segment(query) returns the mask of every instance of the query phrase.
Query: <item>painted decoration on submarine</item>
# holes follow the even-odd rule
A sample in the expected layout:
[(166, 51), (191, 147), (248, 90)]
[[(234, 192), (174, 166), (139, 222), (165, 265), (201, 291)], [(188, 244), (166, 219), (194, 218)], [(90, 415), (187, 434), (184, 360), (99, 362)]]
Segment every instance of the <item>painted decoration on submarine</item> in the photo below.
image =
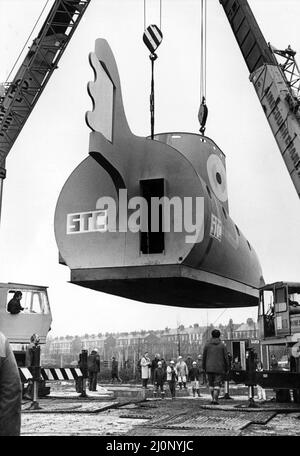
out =
[(70, 267), (72, 283), (103, 292), (143, 302), (186, 307), (200, 307), (209, 308), (251, 306), (258, 304), (258, 288), (263, 285), (262, 271), (255, 251), (229, 216), (225, 156), (211, 138), (199, 134), (175, 132), (156, 134), (153, 139), (135, 136), (130, 130), (125, 115), (117, 66), (110, 47), (104, 39), (97, 39), (94, 53), (90, 53), (89, 60), (94, 72), (94, 81), (88, 83), (88, 91), (93, 103), (93, 110), (86, 113), (86, 123), (91, 130), (88, 156), (73, 172), (65, 183), (58, 200), (55, 215), (55, 232), (61, 263)]

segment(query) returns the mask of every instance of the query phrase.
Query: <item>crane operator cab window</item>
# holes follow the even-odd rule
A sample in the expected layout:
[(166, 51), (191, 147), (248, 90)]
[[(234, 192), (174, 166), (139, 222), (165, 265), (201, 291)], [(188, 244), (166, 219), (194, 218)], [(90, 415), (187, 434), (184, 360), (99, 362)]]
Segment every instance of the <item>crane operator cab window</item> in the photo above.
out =
[(290, 318), (291, 330), (291, 334), (300, 333), (300, 290), (298, 290), (292, 293), (289, 293), (289, 310)]
[(273, 291), (269, 290), (265, 290), (261, 292), (260, 299), (259, 310), (258, 321), (259, 327), (260, 337), (271, 337), (275, 336), (275, 321), (274, 302), (274, 298)]
[(25, 314), (49, 314), (49, 306), (47, 296), (44, 291), (30, 290), (9, 290), (7, 294), (7, 312), (15, 315), (20, 313)]
[(290, 314), (296, 314), (300, 313), (300, 292), (298, 293), (293, 293), (289, 294), (289, 304)]
[(260, 337), (282, 337), (300, 333), (300, 284), (294, 283), (289, 284), (283, 283), (278, 283), (267, 287), (260, 292), (260, 302), (258, 319), (259, 325)]

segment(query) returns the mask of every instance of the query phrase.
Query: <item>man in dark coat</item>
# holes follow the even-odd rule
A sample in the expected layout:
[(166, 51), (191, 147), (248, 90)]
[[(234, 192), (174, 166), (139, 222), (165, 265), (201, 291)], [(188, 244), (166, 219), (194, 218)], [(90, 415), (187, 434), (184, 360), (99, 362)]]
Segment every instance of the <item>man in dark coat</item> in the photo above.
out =
[(162, 367), (166, 372), (167, 366), (167, 364), (164, 358), (161, 358), (162, 366)]
[(89, 378), (89, 390), (92, 391), (97, 391), (97, 380), (98, 374), (100, 371), (100, 357), (98, 354), (98, 350), (94, 349), (88, 357), (87, 361)]
[(193, 361), (191, 355), (188, 355), (185, 361), (186, 364), (188, 369), (188, 378), (189, 376), (189, 372), (192, 368), (192, 365)]
[(118, 362), (115, 357), (112, 357), (112, 367), (111, 372), (112, 382), (113, 384), (115, 379), (121, 383), (122, 381), (119, 376), (118, 367)]
[(163, 399), (165, 395), (164, 388), (164, 384), (166, 380), (166, 370), (163, 368), (162, 363), (161, 361), (158, 361), (158, 363), (157, 367), (154, 372), (154, 382), (155, 388), (154, 395), (157, 396), (159, 388), (161, 392), (161, 396)]
[(21, 306), (20, 302), (22, 298), (22, 292), (20, 291), (16, 291), (14, 294), (13, 298), (10, 300), (7, 306), (7, 310), (12, 314), (16, 314), (21, 313), (19, 312), (25, 309)]
[(203, 371), (203, 361), (202, 356), (200, 353), (197, 358), (197, 366), (199, 369), (200, 373), (200, 377), (199, 381), (201, 385), (205, 385), (206, 383), (205, 373)]
[(18, 369), (14, 355), (8, 341), (4, 335), (0, 331), (0, 436), (20, 436), (21, 418), (21, 410), (22, 388)]
[(161, 359), (160, 354), (155, 354), (155, 356), (151, 363), (151, 381), (154, 385), (154, 374), (156, 367), (157, 369), (158, 363)]
[(211, 340), (207, 342), (204, 348), (203, 355), (203, 370), (207, 376), (209, 387), (210, 392), (212, 397), (212, 404), (218, 404), (218, 399), (222, 382), (224, 376), (228, 370), (228, 355), (226, 347), (224, 343), (220, 339), (220, 330), (213, 330), (211, 334), (212, 336)]

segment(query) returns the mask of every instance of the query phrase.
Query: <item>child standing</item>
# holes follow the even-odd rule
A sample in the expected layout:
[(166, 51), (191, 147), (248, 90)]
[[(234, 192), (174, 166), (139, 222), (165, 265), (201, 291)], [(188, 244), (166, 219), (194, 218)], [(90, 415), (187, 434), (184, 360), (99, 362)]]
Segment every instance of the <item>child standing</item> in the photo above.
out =
[(170, 391), (172, 399), (175, 399), (176, 391), (176, 381), (177, 377), (175, 369), (175, 362), (172, 360), (171, 360), (168, 367), (167, 368), (167, 379), (169, 386)]
[[(257, 385), (257, 392), (258, 400), (263, 402), (266, 401), (266, 392), (264, 388), (263, 388), (259, 385)], [(257, 367), (256, 370), (258, 371), (262, 371), (263, 369), (262, 363), (260, 361), (257, 363)]]

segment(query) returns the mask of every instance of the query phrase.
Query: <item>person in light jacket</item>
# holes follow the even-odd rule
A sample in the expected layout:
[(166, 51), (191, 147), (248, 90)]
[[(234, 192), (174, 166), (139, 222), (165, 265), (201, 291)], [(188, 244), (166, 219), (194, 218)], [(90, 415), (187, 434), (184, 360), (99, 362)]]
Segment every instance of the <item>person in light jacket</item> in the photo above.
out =
[(186, 364), (181, 355), (178, 358), (178, 361), (175, 367), (176, 369), (178, 380), (178, 382), (180, 390), (182, 389), (182, 383), (185, 390), (187, 388), (186, 385), (188, 374), (188, 369)]
[(14, 355), (7, 338), (0, 331), (0, 436), (20, 436), (21, 420), (21, 411), (22, 389), (21, 382), (18, 369)]
[(175, 368), (175, 363), (172, 359), (169, 364), (169, 366), (167, 366), (167, 379), (169, 386), (170, 391), (172, 399), (175, 399), (176, 393), (176, 384), (177, 376)]
[[(258, 400), (264, 402), (266, 401), (266, 392), (264, 388), (257, 384), (257, 392)], [(257, 363), (257, 367), (256, 370), (259, 371), (263, 371), (263, 366), (261, 362), (260, 361)]]
[(145, 352), (142, 358), (141, 359), (141, 372), (142, 384), (143, 388), (147, 388), (147, 385), (148, 381), (151, 377), (151, 360), (150, 360), (148, 352)]

